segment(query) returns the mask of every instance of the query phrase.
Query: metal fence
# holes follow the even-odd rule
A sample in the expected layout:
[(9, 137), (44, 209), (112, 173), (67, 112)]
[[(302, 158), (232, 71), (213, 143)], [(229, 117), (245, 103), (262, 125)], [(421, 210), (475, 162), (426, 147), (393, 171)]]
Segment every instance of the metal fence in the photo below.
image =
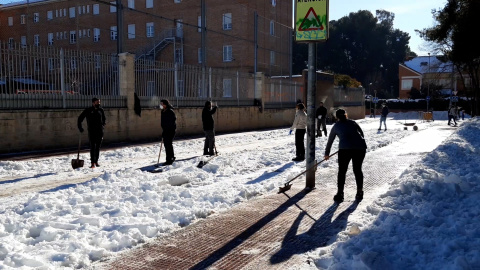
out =
[(6, 43), (0, 41), (0, 109), (35, 109), (82, 108), (91, 104), (91, 98), (95, 96), (103, 98), (102, 102), (105, 107), (126, 107), (126, 98), (118, 97), (118, 59), (116, 55), (59, 49), (52, 47), (29, 46), (18, 43)]
[(220, 103), (224, 106), (255, 106), (255, 91), (262, 91), (261, 95), (264, 100), (265, 107), (280, 108), (294, 105), (297, 98), (300, 94), (301, 88), (299, 84), (287, 78), (266, 78), (262, 84), (255, 83), (255, 78), (253, 74), (223, 69), (217, 69), (209, 68), (203, 69), (199, 66), (184, 65), (148, 60), (138, 59), (135, 64), (135, 90), (141, 101), (141, 107), (157, 107), (161, 99), (168, 99), (177, 107), (194, 107), (203, 106), (206, 100), (212, 100)]

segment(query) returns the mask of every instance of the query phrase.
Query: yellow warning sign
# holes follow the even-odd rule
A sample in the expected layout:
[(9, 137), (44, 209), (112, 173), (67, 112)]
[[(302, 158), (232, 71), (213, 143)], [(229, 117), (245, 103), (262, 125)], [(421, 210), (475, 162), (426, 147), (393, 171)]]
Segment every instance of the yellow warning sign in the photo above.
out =
[(328, 0), (295, 0), (296, 4), (295, 7), (296, 11), (295, 22), (296, 42), (320, 41), (326, 41), (328, 38)]

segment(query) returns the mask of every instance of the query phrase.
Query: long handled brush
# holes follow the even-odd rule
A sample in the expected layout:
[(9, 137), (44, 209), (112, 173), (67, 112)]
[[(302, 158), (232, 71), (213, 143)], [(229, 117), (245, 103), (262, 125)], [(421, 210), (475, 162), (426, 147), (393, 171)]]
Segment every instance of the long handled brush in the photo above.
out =
[[(291, 186), (292, 186), (291, 182), (305, 173), (310, 170), (317, 167), (320, 163), (324, 162), (327, 159), (324, 159), (316, 163), (311, 167), (298, 174), (298, 175), (293, 178), (285, 183), (284, 186), (279, 188), (279, 192), (277, 193), (283, 193), (289, 190), (290, 190)], [(338, 153), (338, 151), (329, 156), (329, 158)]]

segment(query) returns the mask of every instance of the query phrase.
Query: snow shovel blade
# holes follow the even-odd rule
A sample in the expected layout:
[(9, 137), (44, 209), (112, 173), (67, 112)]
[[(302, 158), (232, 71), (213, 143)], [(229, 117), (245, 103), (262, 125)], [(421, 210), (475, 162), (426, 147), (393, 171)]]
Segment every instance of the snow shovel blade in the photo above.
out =
[(197, 166), (198, 168), (202, 168), (206, 163), (205, 161), (200, 161), (198, 165)]
[(79, 168), (84, 166), (84, 160), (76, 159), (72, 159), (71, 164), (72, 164), (72, 168), (74, 169)]
[(279, 191), (278, 194), (281, 193), (283, 193), (289, 190), (290, 190), (290, 189), (292, 185), (292, 184), (287, 183), (283, 186), (285, 187), (279, 187)]

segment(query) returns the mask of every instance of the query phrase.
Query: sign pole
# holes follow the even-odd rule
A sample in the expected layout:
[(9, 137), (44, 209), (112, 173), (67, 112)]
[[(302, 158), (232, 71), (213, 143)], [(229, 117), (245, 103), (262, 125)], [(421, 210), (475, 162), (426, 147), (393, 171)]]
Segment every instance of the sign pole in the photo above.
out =
[(295, 38), (296, 42), (304, 42), (308, 43), (308, 62), (306, 108), (307, 106), (307, 129), (306, 166), (306, 189), (315, 189), (315, 174), (316, 170), (310, 170), (315, 164), (315, 125), (316, 119), (315, 115), (316, 105), (316, 81), (317, 77), (316, 72), (316, 42), (326, 41), (328, 37), (328, 0), (319, 0), (299, 1), (295, 1)]

